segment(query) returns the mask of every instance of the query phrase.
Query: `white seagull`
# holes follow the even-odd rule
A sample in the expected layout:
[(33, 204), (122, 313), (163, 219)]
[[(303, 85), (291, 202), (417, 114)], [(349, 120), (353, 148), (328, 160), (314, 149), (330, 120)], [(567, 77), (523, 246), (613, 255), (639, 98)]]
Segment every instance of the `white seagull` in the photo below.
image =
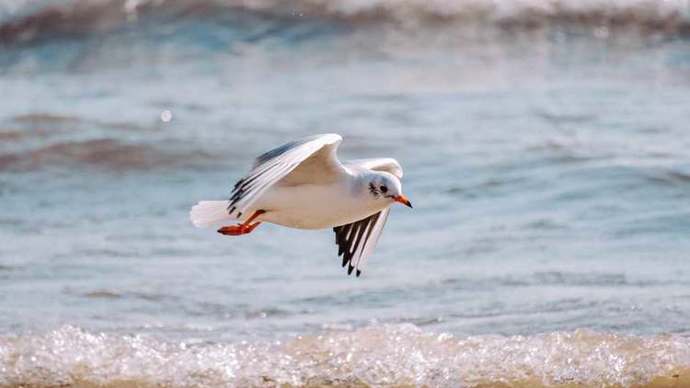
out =
[(342, 267), (348, 266), (348, 275), (354, 271), (358, 277), (380, 236), (389, 213), (390, 206), (396, 202), (412, 207), (410, 201), (403, 195), (400, 180), (404, 174), (400, 164), (393, 158), (364, 159), (354, 160), (342, 163), (337, 159), (337, 149), (343, 138), (336, 134), (321, 134), (291, 142), (260, 155), (248, 175), (236, 182), (229, 201), (201, 201), (191, 208), (190, 219), (196, 227), (206, 227), (236, 219), (240, 224), (221, 227), (218, 232), (224, 235), (236, 236), (250, 233), (263, 221), (294, 228), (303, 229), (333, 228), (339, 256), (343, 256)]

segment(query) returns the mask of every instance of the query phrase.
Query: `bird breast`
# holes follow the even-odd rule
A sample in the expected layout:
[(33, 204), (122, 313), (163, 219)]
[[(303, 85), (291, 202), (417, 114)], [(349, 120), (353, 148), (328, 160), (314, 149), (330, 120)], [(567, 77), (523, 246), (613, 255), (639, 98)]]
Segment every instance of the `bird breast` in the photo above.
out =
[(267, 211), (262, 217), (262, 221), (269, 222), (289, 227), (303, 229), (319, 229), (335, 227), (363, 219), (383, 209), (386, 205), (385, 201), (373, 201), (370, 195), (361, 195), (361, 191), (353, 187), (353, 182), (341, 182), (322, 185), (305, 184), (292, 186), (276, 185), (270, 188), (257, 202), (256, 210), (263, 209)]

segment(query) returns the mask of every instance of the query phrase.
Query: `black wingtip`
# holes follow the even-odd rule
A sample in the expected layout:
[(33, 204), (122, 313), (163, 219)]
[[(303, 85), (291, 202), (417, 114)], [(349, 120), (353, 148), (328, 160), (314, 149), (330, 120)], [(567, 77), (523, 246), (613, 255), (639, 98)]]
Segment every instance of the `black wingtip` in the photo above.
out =
[(362, 272), (358, 269), (357, 269), (356, 273), (356, 277), (360, 277), (360, 276)]
[(348, 275), (351, 275), (354, 268), (353, 266), (349, 266), (348, 269)]

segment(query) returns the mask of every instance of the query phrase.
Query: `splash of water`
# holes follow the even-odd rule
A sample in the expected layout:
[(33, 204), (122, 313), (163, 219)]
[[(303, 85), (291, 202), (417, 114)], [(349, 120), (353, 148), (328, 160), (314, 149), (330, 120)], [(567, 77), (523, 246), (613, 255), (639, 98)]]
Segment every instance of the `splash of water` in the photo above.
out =
[(279, 384), (318, 386), (326, 385), (465, 386), (496, 383), (542, 385), (579, 384), (589, 386), (629, 386), (687, 379), (685, 375), (690, 364), (690, 342), (687, 338), (669, 335), (646, 337), (606, 334), (583, 330), (527, 336), (480, 336), (464, 338), (426, 332), (410, 324), (377, 325), (352, 331), (334, 331), (319, 335), (300, 337), (283, 342), (224, 344), (198, 344), (162, 342), (150, 337), (93, 333), (69, 326), (44, 334), (0, 338), (0, 386), (24, 385), (39, 386), (80, 384), (95, 385), (128, 382), (144, 385), (189, 386), (257, 386)]

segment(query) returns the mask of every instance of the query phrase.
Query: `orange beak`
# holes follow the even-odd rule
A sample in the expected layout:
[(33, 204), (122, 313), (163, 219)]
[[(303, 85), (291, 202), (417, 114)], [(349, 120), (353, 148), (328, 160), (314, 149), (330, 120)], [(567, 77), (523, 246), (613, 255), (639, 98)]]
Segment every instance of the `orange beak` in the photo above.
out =
[(407, 206), (408, 207), (413, 208), (412, 204), (411, 203), (408, 199), (408, 198), (403, 195), (398, 195), (400, 196), (394, 196), (393, 198), (395, 201)]

